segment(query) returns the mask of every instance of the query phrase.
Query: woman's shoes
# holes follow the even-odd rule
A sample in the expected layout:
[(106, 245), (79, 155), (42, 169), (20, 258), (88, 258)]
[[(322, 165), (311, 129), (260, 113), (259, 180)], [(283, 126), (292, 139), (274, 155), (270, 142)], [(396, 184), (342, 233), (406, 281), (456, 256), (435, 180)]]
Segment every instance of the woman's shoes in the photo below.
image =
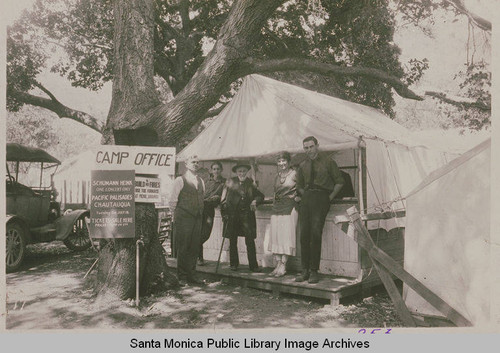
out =
[(277, 277), (281, 277), (285, 275), (286, 273), (286, 268), (285, 264), (281, 261), (278, 261), (278, 263), (275, 268), (269, 275), (272, 276)]
[(272, 276), (275, 276), (278, 270), (279, 266), (281, 262), (278, 262), (278, 263), (271, 273), (268, 275)]
[(278, 269), (275, 275), (275, 277), (283, 277), (286, 273), (286, 265), (281, 260), (278, 266)]

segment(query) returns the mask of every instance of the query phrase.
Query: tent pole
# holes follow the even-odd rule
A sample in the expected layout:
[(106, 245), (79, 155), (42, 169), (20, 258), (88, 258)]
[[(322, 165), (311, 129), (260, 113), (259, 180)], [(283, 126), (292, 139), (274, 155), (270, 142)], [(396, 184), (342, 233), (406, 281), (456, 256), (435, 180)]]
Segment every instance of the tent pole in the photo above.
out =
[(42, 188), (43, 174), (43, 170), (44, 164), (45, 163), (41, 162), (40, 178), (40, 188)]
[(359, 191), (360, 213), (365, 215), (365, 209), (367, 206), (367, 180), (366, 176), (367, 172), (366, 163), (366, 144), (360, 135), (358, 145), (358, 164), (359, 178), (358, 183)]
[(258, 168), (256, 160), (256, 158), (252, 158), (252, 169), (251, 176), (254, 181), (255, 184), (258, 188), (259, 184), (257, 180), (257, 174)]

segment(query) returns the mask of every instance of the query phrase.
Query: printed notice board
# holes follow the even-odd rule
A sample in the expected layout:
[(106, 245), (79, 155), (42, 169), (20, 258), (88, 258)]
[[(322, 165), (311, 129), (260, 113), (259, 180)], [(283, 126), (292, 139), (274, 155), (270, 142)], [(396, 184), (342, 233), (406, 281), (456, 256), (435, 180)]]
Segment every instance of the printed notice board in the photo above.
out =
[(135, 202), (153, 203), (157, 203), (161, 202), (160, 186), (161, 186), (160, 178), (147, 177), (135, 176)]
[(91, 173), (91, 205), (90, 230), (92, 238), (134, 238), (135, 234), (135, 199), (134, 195), (135, 183), (135, 170), (93, 170)]

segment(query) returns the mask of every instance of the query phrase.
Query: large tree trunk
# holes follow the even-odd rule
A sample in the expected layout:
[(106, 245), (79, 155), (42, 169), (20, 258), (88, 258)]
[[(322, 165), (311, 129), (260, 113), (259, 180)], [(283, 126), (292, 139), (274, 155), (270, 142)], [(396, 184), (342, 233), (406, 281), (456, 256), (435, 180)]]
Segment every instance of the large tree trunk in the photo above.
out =
[(135, 294), (136, 284), (136, 242), (139, 238), (143, 241), (140, 246), (139, 276), (140, 280), (140, 295), (146, 295), (156, 291), (162, 291), (177, 285), (177, 278), (169, 271), (157, 233), (157, 213), (153, 204), (136, 203), (136, 224), (135, 229), (136, 239), (125, 239), (103, 240), (101, 244), (101, 250), (99, 256), (99, 264), (97, 274), (97, 290), (100, 297), (116, 297), (122, 299), (132, 298)]
[(182, 136), (188, 132), (190, 128), (203, 118), (206, 112), (217, 103), (222, 93), (226, 91), (232, 82), (241, 76), (240, 69), (240, 64), (244, 58), (248, 56), (258, 40), (262, 28), (269, 17), (284, 0), (242, 0), (234, 3), (226, 21), (220, 31), (215, 45), (193, 77), (180, 93), (167, 105), (161, 105), (150, 111), (148, 122), (158, 133), (159, 145), (177, 144)]
[[(156, 145), (156, 133), (147, 127), (137, 127), (137, 123), (143, 121), (148, 111), (160, 104), (153, 82), (153, 0), (116, 0), (114, 4), (115, 30), (115, 77), (113, 82), (112, 101), (103, 138), (104, 143), (113, 143), (125, 145)], [(97, 288), (100, 299), (111, 296), (124, 299), (133, 297), (136, 289), (136, 240), (141, 239), (144, 245), (140, 248), (140, 294), (148, 294), (154, 290), (162, 290), (175, 285), (178, 280), (170, 273), (158, 239), (157, 226), (157, 213), (153, 204), (136, 203), (135, 226), (135, 239), (102, 240), (97, 275)]]
[[(242, 75), (240, 65), (254, 47), (259, 38), (261, 29), (268, 18), (284, 0), (241, 0), (235, 2), (213, 48), (188, 84), (167, 104), (159, 104), (156, 94), (150, 93), (154, 90), (152, 77), (153, 73), (153, 19), (149, 12), (143, 14), (144, 23), (150, 23), (148, 32), (143, 28), (135, 29), (131, 23), (132, 16), (126, 17), (122, 23), (118, 18), (115, 28), (115, 62), (116, 71), (113, 89), (113, 100), (106, 128), (103, 135), (106, 143), (129, 143), (140, 144), (151, 143), (163, 146), (175, 146), (191, 127), (201, 120), (209, 109), (216, 104), (220, 97), (229, 87), (231, 83)], [(127, 1), (119, 0), (115, 5), (115, 17), (128, 13), (134, 5), (128, 5)], [(135, 0), (131, 3), (146, 3), (150, 6), (150, 0)], [(122, 104), (128, 92), (130, 98)], [(140, 49), (140, 53), (133, 52)]]
[[(152, 0), (114, 0), (114, 75), (112, 93), (112, 100), (104, 133), (104, 142), (129, 145), (155, 145), (155, 133), (142, 124), (146, 119), (146, 115), (154, 106), (161, 105), (154, 86), (154, 59), (153, 55), (154, 45), (154, 9)], [(143, 127), (137, 132), (131, 131)]]

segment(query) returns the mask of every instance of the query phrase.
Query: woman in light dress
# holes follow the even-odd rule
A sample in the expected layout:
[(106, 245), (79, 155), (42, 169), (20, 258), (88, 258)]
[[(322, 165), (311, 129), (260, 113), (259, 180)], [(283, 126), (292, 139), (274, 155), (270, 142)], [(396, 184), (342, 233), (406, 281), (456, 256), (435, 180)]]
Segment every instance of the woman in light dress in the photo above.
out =
[(298, 202), (296, 187), (296, 171), (291, 168), (291, 155), (287, 152), (280, 152), (277, 157), (278, 174), (275, 178), (274, 187), (274, 193), (273, 212), (271, 217), (269, 233), (268, 232), (269, 242), (268, 251), (272, 252), (276, 263), (276, 267), (271, 273), (272, 276), (280, 277), (285, 275), (286, 271), (286, 266), (289, 256), (295, 256), (296, 252), (296, 228), (298, 216), (297, 207), (297, 200)]

